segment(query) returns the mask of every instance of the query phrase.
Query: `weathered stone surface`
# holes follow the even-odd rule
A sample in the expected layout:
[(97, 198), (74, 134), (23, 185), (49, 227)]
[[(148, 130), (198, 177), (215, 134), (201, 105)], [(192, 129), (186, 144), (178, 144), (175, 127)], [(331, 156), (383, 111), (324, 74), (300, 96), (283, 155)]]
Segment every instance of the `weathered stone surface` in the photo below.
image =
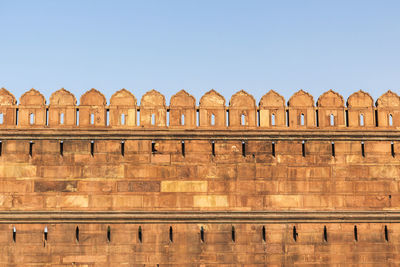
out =
[(75, 181), (35, 181), (34, 184), (34, 191), (37, 192), (73, 192), (77, 191), (77, 182)]
[(208, 182), (206, 181), (162, 181), (161, 184), (161, 192), (207, 192), (208, 186)]
[[(153, 89), (144, 95), (139, 106), (134, 95), (124, 88), (113, 95), (108, 106), (106, 98), (95, 88), (82, 95), (79, 106), (74, 95), (63, 88), (52, 94), (49, 106), (41, 93), (33, 89), (23, 95), (18, 106), (13, 95), (4, 89), (0, 89), (0, 112), (4, 118), (0, 128), (0, 250), (0, 266), (290, 266), (396, 266), (400, 264), (399, 250), (400, 226), (397, 213), (400, 207), (400, 165), (399, 156), (400, 98), (394, 92), (388, 91), (375, 102), (367, 93), (360, 91), (350, 96), (346, 105), (342, 96), (331, 90), (321, 95), (315, 105), (313, 97), (302, 90), (294, 94), (287, 106), (282, 96), (272, 90), (263, 96), (257, 108), (254, 97), (243, 90), (231, 97), (228, 107), (223, 96), (212, 90), (204, 95), (197, 107), (195, 98), (183, 90), (172, 96), (169, 107), (163, 95)], [(266, 212), (272, 212), (263, 219), (257, 218)], [(132, 219), (130, 213), (146, 219)], [(329, 217), (328, 212), (335, 212), (336, 218)], [(46, 226), (48, 231), (46, 240), (44, 232)], [(360, 213), (369, 219), (360, 219)]]

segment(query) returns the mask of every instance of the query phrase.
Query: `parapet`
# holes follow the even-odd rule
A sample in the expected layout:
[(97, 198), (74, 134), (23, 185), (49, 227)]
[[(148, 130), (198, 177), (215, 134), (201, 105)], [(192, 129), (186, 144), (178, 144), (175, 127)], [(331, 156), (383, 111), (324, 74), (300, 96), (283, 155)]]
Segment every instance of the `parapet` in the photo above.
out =
[(252, 95), (242, 89), (232, 96), (227, 107), (225, 98), (213, 89), (202, 96), (198, 106), (194, 97), (183, 89), (171, 97), (169, 106), (167, 106), (165, 96), (156, 90), (152, 90), (143, 95), (139, 107), (136, 97), (126, 89), (122, 89), (113, 94), (108, 105), (106, 99), (102, 93), (95, 89), (91, 89), (81, 96), (79, 106), (74, 95), (63, 88), (51, 94), (49, 106), (45, 98), (39, 91), (32, 89), (22, 95), (19, 104), (11, 93), (2, 87), (0, 91), (0, 127), (45, 128), (118, 128), (122, 129), (157, 128), (186, 129), (282, 129), (286, 128), (297, 129), (343, 129), (347, 128), (362, 129), (372, 129), (376, 128), (391, 129), (398, 129), (400, 125), (400, 98), (396, 93), (389, 91), (382, 95), (375, 103), (369, 94), (361, 90), (352, 94), (347, 100), (346, 105), (342, 96), (332, 90), (323, 93), (315, 104), (313, 96), (302, 90), (295, 92), (286, 104), (284, 98), (272, 89), (262, 97), (257, 107), (256, 101)]

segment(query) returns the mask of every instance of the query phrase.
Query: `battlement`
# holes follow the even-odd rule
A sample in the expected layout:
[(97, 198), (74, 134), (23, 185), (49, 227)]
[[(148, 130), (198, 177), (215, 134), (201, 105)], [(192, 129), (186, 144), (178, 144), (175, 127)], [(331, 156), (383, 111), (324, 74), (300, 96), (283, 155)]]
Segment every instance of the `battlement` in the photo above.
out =
[(258, 107), (253, 96), (242, 90), (232, 96), (227, 107), (225, 98), (213, 89), (202, 96), (198, 106), (194, 97), (182, 90), (171, 97), (169, 106), (166, 105), (165, 97), (154, 89), (143, 95), (139, 107), (136, 97), (125, 88), (113, 94), (108, 104), (103, 94), (95, 89), (91, 89), (81, 96), (79, 106), (74, 95), (66, 90), (61, 89), (53, 93), (50, 98), (50, 103), (46, 105), (46, 99), (39, 91), (32, 89), (22, 95), (18, 105), (15, 97), (3, 87), (0, 91), (0, 127), (7, 128), (95, 128), (136, 129), (141, 128), (198, 129), (295, 129), (372, 129), (376, 128), (389, 129), (398, 129), (400, 125), (400, 98), (396, 93), (389, 91), (382, 95), (375, 103), (369, 94), (361, 90), (350, 95), (346, 103), (341, 95), (331, 90), (322, 94), (315, 104), (313, 96), (302, 90), (295, 93), (286, 104), (285, 99), (280, 95), (272, 90), (265, 94), (259, 102)]

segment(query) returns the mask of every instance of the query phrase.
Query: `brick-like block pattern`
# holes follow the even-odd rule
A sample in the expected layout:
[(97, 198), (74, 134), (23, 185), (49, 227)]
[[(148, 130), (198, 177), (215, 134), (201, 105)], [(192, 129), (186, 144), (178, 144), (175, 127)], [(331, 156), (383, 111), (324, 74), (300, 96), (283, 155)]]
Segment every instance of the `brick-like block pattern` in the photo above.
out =
[[(304, 223), (306, 224), (157, 224), (52, 224), (48, 225), (32, 224), (0, 225), (0, 244), (2, 252), (0, 256), (0, 265), (5, 266), (151, 266), (211, 266), (316, 266), (320, 265), (343, 266), (355, 265), (360, 266), (399, 265), (400, 261), (398, 250), (400, 228), (398, 224), (386, 224), (388, 232), (386, 241), (384, 229), (386, 225), (369, 223), (353, 224), (333, 223), (325, 224)], [(201, 240), (200, 230), (203, 226), (205, 240)], [(44, 236), (44, 227), (48, 228), (47, 241)], [(76, 227), (80, 228), (78, 241), (76, 237)], [(14, 242), (13, 238), (13, 227), (17, 228)], [(295, 226), (297, 235), (295, 241), (293, 231)], [(236, 237), (232, 240), (232, 228)], [(357, 241), (354, 231), (357, 226)], [(139, 226), (141, 230), (141, 240), (139, 236)], [(324, 225), (326, 229), (326, 235), (324, 238)], [(265, 236), (261, 229), (265, 227)], [(110, 235), (106, 233), (110, 228)], [(171, 237), (170, 226), (173, 232)]]
[(332, 142), (326, 141), (274, 141), (275, 155), (272, 155), (272, 141), (245, 141), (244, 149), (241, 141), (215, 141), (215, 156), (211, 152), (211, 140), (186, 140), (183, 154), (181, 140), (154, 140), (156, 151), (152, 152), (152, 140), (126, 140), (124, 155), (121, 154), (121, 140), (95, 140), (93, 146), (93, 156), (90, 140), (68, 140), (63, 142), (63, 155), (60, 154), (60, 143), (56, 140), (33, 140), (32, 156), (29, 155), (29, 140), (7, 140), (2, 142), (3, 150), (0, 159), (0, 210), (7, 210), (203, 210), (300, 210), (304, 209), (321, 210), (397, 210), (400, 205), (399, 183), (400, 165), (398, 153), (392, 154), (392, 146), (395, 152), (400, 151), (400, 143), (385, 141), (365, 141), (363, 157), (361, 141), (334, 141), (334, 156), (332, 152)]

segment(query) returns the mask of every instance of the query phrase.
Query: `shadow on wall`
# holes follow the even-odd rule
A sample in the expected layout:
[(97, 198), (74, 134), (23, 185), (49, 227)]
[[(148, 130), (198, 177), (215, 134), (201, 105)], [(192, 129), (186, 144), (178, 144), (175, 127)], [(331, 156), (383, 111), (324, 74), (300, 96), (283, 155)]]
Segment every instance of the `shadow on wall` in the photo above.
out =
[(151, 90), (141, 97), (141, 105), (137, 106), (137, 98), (125, 88), (112, 95), (109, 106), (103, 94), (95, 89), (91, 89), (81, 96), (79, 106), (74, 95), (63, 88), (51, 94), (49, 106), (44, 97), (39, 91), (32, 89), (22, 95), (19, 104), (11, 93), (2, 87), (0, 91), (0, 127), (42, 127), (67, 128), (84, 127), (139, 128), (168, 127), (172, 129), (215, 128), (221, 129), (226, 127), (240, 129), (289, 128), (362, 128), (381, 127), (390, 129), (400, 127), (400, 97), (392, 91), (385, 92), (375, 103), (369, 94), (361, 90), (352, 94), (347, 100), (346, 106), (341, 95), (331, 90), (321, 95), (315, 105), (314, 98), (303, 90), (298, 91), (291, 97), (286, 105), (283, 97), (272, 90), (265, 94), (261, 99), (258, 106), (253, 96), (242, 90), (232, 96), (227, 107), (224, 97), (214, 90), (209, 91), (201, 98), (198, 107), (194, 97), (182, 90), (171, 97), (170, 106), (166, 105), (165, 97), (156, 90)]

